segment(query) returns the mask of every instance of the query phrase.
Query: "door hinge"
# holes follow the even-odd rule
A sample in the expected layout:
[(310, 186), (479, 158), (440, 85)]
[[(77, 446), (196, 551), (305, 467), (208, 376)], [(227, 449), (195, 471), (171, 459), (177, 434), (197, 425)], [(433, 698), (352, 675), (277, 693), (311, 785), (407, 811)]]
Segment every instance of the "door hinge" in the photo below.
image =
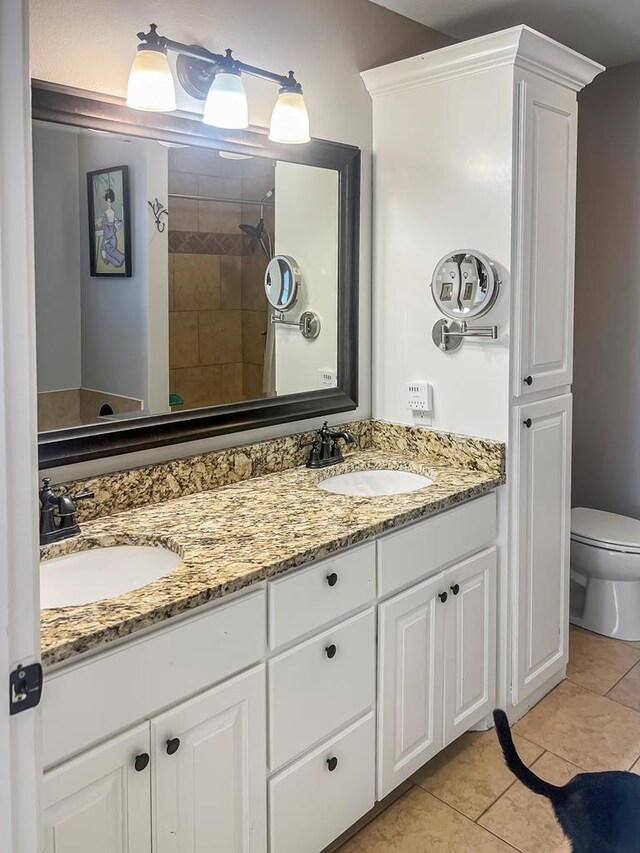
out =
[(9, 684), (10, 716), (35, 707), (40, 703), (43, 684), (43, 671), (40, 663), (35, 663), (25, 666), (20, 665), (10, 673)]

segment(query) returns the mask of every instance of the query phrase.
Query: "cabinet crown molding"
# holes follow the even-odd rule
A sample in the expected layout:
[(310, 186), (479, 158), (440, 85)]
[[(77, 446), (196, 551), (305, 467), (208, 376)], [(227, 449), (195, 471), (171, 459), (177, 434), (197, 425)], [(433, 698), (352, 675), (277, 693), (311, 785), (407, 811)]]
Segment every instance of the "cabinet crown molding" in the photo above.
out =
[(514, 66), (536, 74), (577, 92), (593, 80), (605, 67), (525, 25), (520, 25), (496, 33), (463, 42), (362, 72), (361, 76), (370, 95), (374, 99), (503, 66)]

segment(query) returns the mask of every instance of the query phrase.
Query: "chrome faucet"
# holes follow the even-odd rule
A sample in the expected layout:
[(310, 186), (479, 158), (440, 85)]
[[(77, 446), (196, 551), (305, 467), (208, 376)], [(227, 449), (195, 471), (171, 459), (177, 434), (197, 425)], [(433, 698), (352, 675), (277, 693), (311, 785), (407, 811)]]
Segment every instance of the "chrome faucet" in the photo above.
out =
[(80, 529), (76, 517), (76, 501), (94, 497), (94, 493), (89, 491), (72, 496), (67, 493), (56, 495), (50, 485), (50, 478), (43, 478), (43, 484), (39, 492), (40, 508), (39, 516), (40, 546), (65, 539), (80, 533)]
[(354, 437), (349, 431), (345, 430), (337, 432), (331, 430), (326, 421), (312, 440), (300, 443), (300, 447), (311, 446), (311, 451), (306, 466), (313, 469), (322, 468), (345, 461), (339, 444), (339, 440), (351, 445), (354, 441)]

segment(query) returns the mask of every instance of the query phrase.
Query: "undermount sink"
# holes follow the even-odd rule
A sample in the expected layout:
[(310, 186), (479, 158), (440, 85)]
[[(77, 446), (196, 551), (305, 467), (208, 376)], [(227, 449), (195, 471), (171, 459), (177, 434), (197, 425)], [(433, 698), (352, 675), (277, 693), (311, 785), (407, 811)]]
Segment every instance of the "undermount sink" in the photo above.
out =
[(40, 566), (40, 593), (42, 609), (82, 605), (118, 596), (145, 586), (165, 576), (182, 563), (182, 558), (164, 547), (123, 545), (85, 550), (43, 561)]
[(318, 483), (319, 488), (332, 493), (344, 495), (373, 497), (406, 493), (419, 490), (433, 484), (433, 480), (422, 475), (406, 471), (392, 470), (363, 470), (333, 476)]

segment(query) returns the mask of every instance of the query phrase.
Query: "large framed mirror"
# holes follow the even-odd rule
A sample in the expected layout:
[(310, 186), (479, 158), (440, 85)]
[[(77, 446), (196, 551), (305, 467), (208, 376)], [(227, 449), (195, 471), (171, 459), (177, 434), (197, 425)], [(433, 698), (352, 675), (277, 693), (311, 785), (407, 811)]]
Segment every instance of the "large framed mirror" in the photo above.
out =
[[(206, 126), (189, 115), (133, 112), (119, 99), (32, 81), (39, 449), (42, 468), (354, 409), (357, 405), (360, 152), (356, 147), (320, 140), (296, 146), (271, 143), (262, 131), (222, 131)], [(269, 303), (265, 276), (271, 259), (289, 257), (297, 268), (296, 297), (284, 314)]]

